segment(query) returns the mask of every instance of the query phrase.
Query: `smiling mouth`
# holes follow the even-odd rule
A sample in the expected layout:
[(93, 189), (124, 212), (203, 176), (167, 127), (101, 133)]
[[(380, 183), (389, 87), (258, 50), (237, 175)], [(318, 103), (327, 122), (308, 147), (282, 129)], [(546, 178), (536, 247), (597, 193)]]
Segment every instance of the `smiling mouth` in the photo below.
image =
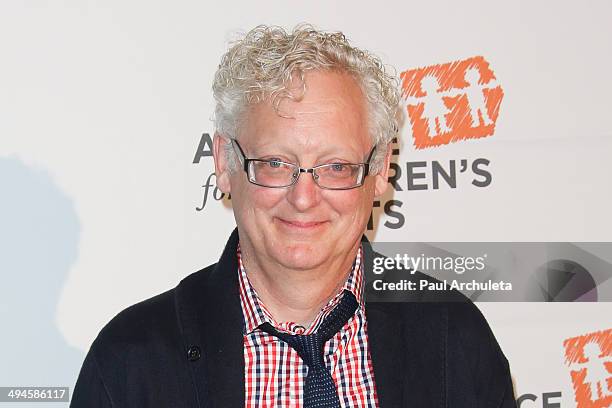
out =
[(294, 220), (288, 220), (280, 218), (277, 218), (282, 224), (290, 227), (304, 229), (312, 229), (322, 225), (327, 221), (312, 221), (306, 222)]

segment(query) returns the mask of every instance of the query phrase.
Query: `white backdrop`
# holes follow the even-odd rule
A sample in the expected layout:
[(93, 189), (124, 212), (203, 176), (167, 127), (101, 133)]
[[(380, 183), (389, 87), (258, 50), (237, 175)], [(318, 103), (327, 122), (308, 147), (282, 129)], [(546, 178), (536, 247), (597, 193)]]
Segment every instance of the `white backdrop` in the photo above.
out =
[[(2, 276), (2, 318), (13, 326), (1, 336), (10, 369), (0, 367), (0, 385), (72, 385), (82, 357), (101, 327), (121, 309), (175, 286), (182, 277), (216, 260), (234, 223), (230, 208), (210, 196), (202, 212), (203, 186), (214, 168), (210, 156), (193, 163), (202, 133), (212, 134), (212, 78), (220, 57), (235, 34), (263, 23), (289, 27), (308, 21), (323, 29), (343, 31), (353, 44), (375, 52), (399, 72), (483, 55), (504, 92), (493, 136), (421, 150), (413, 148), (410, 122), (401, 130), (399, 165), (416, 161), (447, 163), (452, 160), (487, 158), (493, 181), (481, 189), (460, 177), (457, 188), (432, 189), (430, 175), (426, 176), (427, 191), (398, 191), (393, 198), (402, 202), (403, 227), (394, 230), (381, 225), (392, 218), (382, 214), (377, 231), (367, 234), (377, 241), (612, 241), (611, 193), (612, 153), (612, 82), (608, 73), (612, 72), (612, 4), (608, 2), (510, 2), (503, 4), (482, 1), (312, 2), (94, 1), (21, 1), (0, 2), (0, 179), (3, 183), (0, 192), (0, 272)], [(576, 406), (569, 368), (565, 363), (563, 340), (612, 328), (612, 304), (574, 304), (480, 303), (511, 364), (517, 395), (529, 393), (539, 396), (536, 402), (526, 401), (523, 407), (541, 407), (543, 392), (561, 392), (562, 397), (551, 399), (562, 407)], [(31, 373), (34, 359), (13, 357), (33, 346), (43, 354), (65, 355), (72, 363), (39, 379)]]

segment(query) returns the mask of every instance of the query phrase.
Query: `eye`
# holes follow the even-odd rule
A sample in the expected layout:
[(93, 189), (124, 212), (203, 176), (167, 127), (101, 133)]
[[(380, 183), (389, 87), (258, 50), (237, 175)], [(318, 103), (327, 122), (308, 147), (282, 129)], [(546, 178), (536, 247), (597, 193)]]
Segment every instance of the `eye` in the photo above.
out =
[(273, 159), (269, 159), (269, 166), (273, 168), (277, 168), (281, 167), (281, 160), (277, 158), (271, 158)]
[(330, 166), (333, 171), (336, 172), (341, 172), (346, 170), (346, 166), (340, 163), (335, 163)]

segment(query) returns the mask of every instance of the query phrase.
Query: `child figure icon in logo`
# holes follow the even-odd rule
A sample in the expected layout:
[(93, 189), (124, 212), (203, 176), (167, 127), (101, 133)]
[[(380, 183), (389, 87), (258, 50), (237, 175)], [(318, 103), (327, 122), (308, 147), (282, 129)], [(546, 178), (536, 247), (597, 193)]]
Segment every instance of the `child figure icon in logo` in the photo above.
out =
[(447, 126), (445, 115), (450, 111), (446, 106), (442, 97), (445, 96), (445, 92), (439, 91), (440, 86), (436, 77), (432, 75), (427, 75), (422, 78), (421, 85), (426, 94), (423, 98), (414, 98), (425, 104), (424, 105), (423, 116), (425, 117), (428, 123), (430, 138), (439, 134), (450, 132), (452, 130)]
[(612, 362), (612, 357), (608, 356), (601, 356), (601, 349), (597, 342), (590, 342), (584, 345), (583, 352), (587, 360), (587, 363), (576, 363), (572, 364), (571, 369), (580, 370), (586, 368), (586, 376), (583, 382), (590, 385), (591, 398), (592, 402), (612, 395), (608, 387), (607, 381), (611, 376), (605, 365), (606, 362)]
[(493, 123), (487, 112), (484, 94), (484, 89), (494, 88), (498, 86), (494, 79), (485, 85), (480, 85), (481, 76), (480, 71), (476, 68), (470, 68), (466, 70), (464, 77), (469, 86), (463, 89), (468, 101), (473, 127), (480, 126), (481, 118), (484, 126), (492, 125)]
[(408, 105), (416, 106), (423, 103), (423, 111), (422, 115), (426, 121), (429, 129), (429, 137), (432, 138), (439, 135), (453, 131), (448, 125), (445, 116), (451, 111), (446, 105), (443, 97), (453, 97), (461, 93), (453, 89), (445, 91), (440, 90), (440, 85), (438, 80), (433, 74), (426, 74), (421, 80), (421, 88), (424, 92), (426, 96), (418, 97), (406, 97)]

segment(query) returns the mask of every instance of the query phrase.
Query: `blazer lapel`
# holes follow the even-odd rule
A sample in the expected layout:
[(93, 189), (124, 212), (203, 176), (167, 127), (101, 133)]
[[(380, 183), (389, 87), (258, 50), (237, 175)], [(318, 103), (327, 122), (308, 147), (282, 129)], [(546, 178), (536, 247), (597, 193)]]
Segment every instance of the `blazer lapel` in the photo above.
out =
[(395, 407), (401, 407), (403, 396), (402, 380), (403, 376), (403, 350), (402, 345), (403, 341), (397, 333), (401, 333), (401, 321), (394, 316), (392, 309), (393, 304), (378, 303), (368, 301), (368, 294), (371, 282), (373, 259), (374, 254), (368, 239), (363, 235), (362, 243), (364, 258), (364, 276), (367, 328), (368, 341), (374, 372), (374, 376), (380, 408)]
[(219, 261), (211, 270), (205, 272), (201, 271), (186, 278), (180, 283), (177, 297), (178, 307), (186, 349), (195, 346), (201, 348), (201, 358), (189, 362), (192, 367), (200, 407), (221, 407), (225, 408), (244, 407), (244, 367), (243, 344), (243, 317), (240, 305), (237, 272), (238, 268), (236, 256), (238, 233), (236, 228), (231, 236)]
[(367, 326), (368, 338), (380, 408), (411, 407), (444, 407), (446, 394), (445, 374), (446, 334), (445, 306), (425, 301), (418, 294), (395, 297), (390, 293), (382, 293), (373, 289), (372, 283), (376, 278), (394, 282), (406, 277), (405, 272), (390, 271), (382, 275), (372, 274), (373, 256), (383, 256), (373, 252), (371, 245), (364, 236), (362, 241), (364, 252), (364, 274)]
[(366, 309), (368, 339), (374, 372), (374, 376), (380, 408), (395, 407), (401, 407), (403, 396), (403, 371), (407, 368), (402, 365), (403, 358), (402, 339), (396, 334), (402, 331), (397, 328), (398, 323), (378, 303), (368, 303)]
[[(446, 336), (445, 324), (439, 324), (438, 319), (446, 323), (445, 308), (430, 304), (416, 303), (408, 304), (375, 302), (366, 304), (366, 310), (368, 329), (368, 338), (380, 408), (399, 407), (430, 408), (446, 406)], [(425, 312), (425, 309), (439, 311), (433, 313)], [(434, 315), (440, 316), (434, 319)]]

